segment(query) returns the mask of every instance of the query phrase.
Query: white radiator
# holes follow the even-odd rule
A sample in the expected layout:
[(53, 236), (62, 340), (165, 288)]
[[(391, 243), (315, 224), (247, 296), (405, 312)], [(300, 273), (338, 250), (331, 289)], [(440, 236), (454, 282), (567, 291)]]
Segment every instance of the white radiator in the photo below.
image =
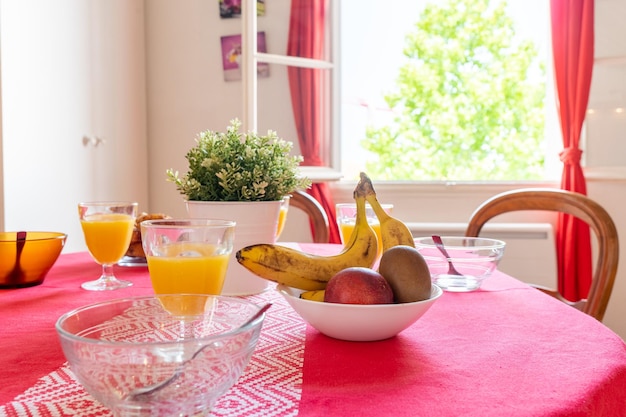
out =
[[(506, 242), (505, 253), (499, 265), (500, 270), (525, 282), (555, 288), (557, 272), (556, 265), (556, 254), (554, 236), (552, 225), (548, 223), (498, 223), (494, 222), (485, 224), (479, 236), (498, 239)], [(407, 223), (414, 237), (430, 236), (436, 234), (443, 236), (463, 236), (467, 225), (463, 223)]]

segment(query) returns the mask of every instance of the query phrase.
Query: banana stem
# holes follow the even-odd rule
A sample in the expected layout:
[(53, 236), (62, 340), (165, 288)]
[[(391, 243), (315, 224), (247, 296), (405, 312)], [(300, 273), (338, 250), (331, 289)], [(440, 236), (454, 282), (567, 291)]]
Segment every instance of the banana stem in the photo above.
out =
[(373, 185), (370, 178), (362, 171), (360, 174), (360, 180), (354, 192), (355, 196), (360, 195), (364, 197), (368, 201), (372, 207), (376, 215), (381, 223), (386, 220), (390, 218), (390, 215), (386, 212), (378, 201), (376, 195)]
[(356, 203), (356, 210), (357, 208), (355, 223), (355, 227), (348, 241), (344, 246), (349, 248), (356, 240), (359, 234), (363, 234), (363, 230), (369, 229), (369, 231), (372, 235), (376, 235), (374, 231), (370, 225), (367, 219), (366, 208), (366, 195), (363, 191), (359, 189), (361, 182), (359, 182), (353, 193), (353, 196)]

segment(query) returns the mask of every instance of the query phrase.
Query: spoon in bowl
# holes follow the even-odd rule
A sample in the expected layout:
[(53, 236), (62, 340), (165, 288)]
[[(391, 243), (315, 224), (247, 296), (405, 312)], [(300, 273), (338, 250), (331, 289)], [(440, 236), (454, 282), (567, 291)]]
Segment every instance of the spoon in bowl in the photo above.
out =
[(440, 252), (445, 256), (448, 263), (449, 264), (448, 275), (463, 276), (463, 274), (457, 271), (453, 264), (450, 256), (445, 248), (443, 243), (441, 237), (437, 235), (432, 235), (433, 242)]
[(9, 276), (9, 282), (16, 285), (19, 284), (20, 279), (23, 274), (20, 264), (21, 256), (26, 241), (27, 231), (18, 231), (16, 237), (16, 249), (15, 264)]
[[(187, 364), (194, 359), (206, 348), (214, 346), (216, 342), (202, 346), (188, 359), (179, 364), (172, 376), (160, 382), (149, 386), (137, 388), (125, 395), (125, 399), (137, 400), (150, 395), (170, 385), (178, 379), (182, 374)], [(270, 308), (271, 303), (268, 303), (263, 306), (239, 327), (236, 330), (242, 329), (248, 326), (259, 318), (266, 310)]]

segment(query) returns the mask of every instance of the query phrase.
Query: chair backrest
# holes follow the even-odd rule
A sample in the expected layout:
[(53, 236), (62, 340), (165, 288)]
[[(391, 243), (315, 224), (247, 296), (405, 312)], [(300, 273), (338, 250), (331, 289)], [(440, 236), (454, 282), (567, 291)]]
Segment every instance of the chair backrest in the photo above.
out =
[(328, 243), (330, 238), (329, 225), (329, 221), (325, 211), (318, 201), (307, 193), (303, 191), (297, 191), (291, 194), (290, 205), (304, 211), (308, 216), (313, 227), (313, 241), (316, 243)]
[(595, 234), (597, 241), (597, 259), (594, 270), (590, 291), (587, 299), (574, 303), (567, 302), (556, 290), (541, 289), (546, 292), (577, 308), (601, 321), (603, 317), (610, 298), (618, 266), (619, 254), (618, 234), (613, 220), (604, 208), (596, 202), (583, 194), (558, 189), (540, 188), (525, 188), (506, 192), (496, 195), (482, 203), (471, 216), (466, 232), (466, 236), (478, 236), (484, 224), (493, 217), (507, 212), (527, 210), (539, 210), (565, 213), (576, 217), (588, 224)]

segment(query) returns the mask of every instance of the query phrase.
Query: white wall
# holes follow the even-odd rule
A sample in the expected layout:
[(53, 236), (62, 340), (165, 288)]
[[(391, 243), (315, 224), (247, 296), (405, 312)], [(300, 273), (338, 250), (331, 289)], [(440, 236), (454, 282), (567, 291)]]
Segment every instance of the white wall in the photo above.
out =
[[(3, 231), (30, 230), (57, 231), (69, 234), (64, 251), (86, 250), (75, 204), (88, 200), (137, 200), (143, 210), (148, 206), (146, 111), (145, 101), (144, 14), (144, 0), (22, 0), (17, 1), (0, 1), (1, 16), (2, 96), (2, 170), (0, 174)], [(83, 141), (84, 137), (104, 139), (97, 147)]]
[[(4, 172), (3, 159), (4, 161), (3, 152), (3, 132), (2, 128), (3, 124), (2, 122), (3, 118), (2, 105), (2, 84), (0, 81), (0, 173)], [(4, 221), (4, 197), (0, 201), (0, 230), (5, 230)], [(0, 181), (0, 196), (4, 196), (4, 181)], [(2, 80), (2, 72), (1, 70), (2, 66), (2, 62), (1, 57), (0, 59), (0, 80)], [(0, 46), (0, 57), (2, 51)], [(0, 23), (0, 33), (2, 28)], [(1, 23), (1, 14), (0, 12), (0, 21)]]
[(626, 212), (623, 208), (626, 198), (626, 147), (623, 134), (626, 128), (626, 42), (626, 27), (623, 22), (626, 15), (626, 0), (598, 0), (595, 4), (595, 63), (586, 123), (587, 139), (585, 157), (588, 194), (606, 208), (615, 221), (621, 241), (620, 254), (621, 262), (604, 323), (626, 339), (626, 232)]
[[(152, 210), (181, 215), (185, 213), (182, 198), (175, 189), (174, 185), (165, 181), (165, 170), (170, 168), (184, 172), (187, 166), (184, 157), (188, 149), (192, 147), (197, 133), (203, 130), (224, 130), (232, 118), (242, 119), (242, 81), (224, 81), (222, 68), (220, 37), (241, 33), (241, 18), (220, 19), (217, 1), (189, 0), (174, 2), (170, 0), (146, 0), (148, 122), (149, 147), (150, 203)], [(258, 86), (259, 104), (259, 122), (258, 131), (276, 130), (281, 137), (298, 145), (291, 111), (289, 91), (285, 67), (271, 65), (269, 78), (259, 78)], [(276, 0), (268, 4), (266, 15), (259, 18), (258, 30), (266, 32), (269, 53), (285, 54), (288, 26), (289, 0)]]

